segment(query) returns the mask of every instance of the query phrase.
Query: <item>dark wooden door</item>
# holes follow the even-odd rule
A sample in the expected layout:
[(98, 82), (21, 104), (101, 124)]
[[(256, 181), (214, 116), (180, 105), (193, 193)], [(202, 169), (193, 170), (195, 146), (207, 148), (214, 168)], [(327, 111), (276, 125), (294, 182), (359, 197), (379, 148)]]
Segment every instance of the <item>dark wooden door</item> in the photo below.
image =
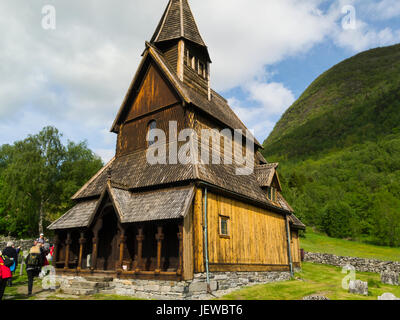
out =
[(118, 235), (117, 218), (113, 210), (109, 210), (103, 217), (103, 226), (99, 233), (99, 243), (98, 254), (97, 269), (109, 271), (110, 270), (115, 270), (116, 263), (117, 261), (116, 257), (118, 250)]

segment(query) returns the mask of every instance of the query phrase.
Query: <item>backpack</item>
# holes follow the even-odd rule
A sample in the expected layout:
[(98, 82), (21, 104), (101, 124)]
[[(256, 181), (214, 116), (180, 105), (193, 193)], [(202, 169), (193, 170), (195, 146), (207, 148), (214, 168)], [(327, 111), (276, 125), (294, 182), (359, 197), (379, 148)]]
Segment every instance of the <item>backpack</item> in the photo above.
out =
[(9, 268), (14, 265), (15, 261), (14, 263), (14, 259), (9, 257), (5, 255), (1, 256), (4, 262), (4, 265), (8, 268)]
[(41, 259), (41, 254), (39, 253), (30, 253), (27, 258), (26, 265), (30, 267), (40, 267), (42, 266)]

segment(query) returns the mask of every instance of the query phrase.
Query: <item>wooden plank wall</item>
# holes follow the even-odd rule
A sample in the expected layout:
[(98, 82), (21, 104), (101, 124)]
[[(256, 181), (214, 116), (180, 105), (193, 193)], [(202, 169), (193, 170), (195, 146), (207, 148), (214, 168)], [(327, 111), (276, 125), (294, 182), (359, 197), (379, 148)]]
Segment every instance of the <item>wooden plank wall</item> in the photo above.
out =
[(292, 230), (291, 233), (292, 234), (291, 245), (292, 255), (293, 263), (297, 263), (300, 264), (301, 262), (300, 248), (300, 244), (298, 232), (297, 230)]
[[(208, 235), (210, 271), (261, 271), (284, 270), (288, 270), (288, 257), (285, 218), (282, 216), (254, 206), (210, 192), (208, 192)], [(220, 214), (229, 218), (229, 238), (220, 236), (219, 227)], [(203, 272), (204, 268), (203, 249), (195, 251), (195, 272)], [(202, 229), (200, 224), (201, 220), (195, 215), (195, 232), (200, 233)], [(199, 234), (195, 238), (195, 248), (202, 247), (201, 241), (203, 237)]]
[(169, 106), (179, 101), (178, 98), (168, 83), (164, 79), (157, 67), (152, 62), (148, 69), (140, 88), (127, 116), (126, 121), (130, 121), (150, 112), (154, 111), (163, 107)]
[(189, 212), (184, 220), (183, 237), (183, 279), (188, 280), (193, 279), (194, 267), (194, 259), (193, 240), (194, 236), (193, 231), (193, 225), (194, 205), (192, 205)]
[(177, 121), (178, 131), (179, 132), (186, 127), (184, 108), (180, 105), (176, 105), (143, 117), (134, 121), (123, 124), (118, 135), (117, 148), (116, 155), (119, 156), (125, 155), (139, 150), (143, 150), (147, 148), (147, 144), (146, 137), (147, 137), (148, 125), (151, 120), (157, 120), (157, 128), (162, 129), (166, 134), (167, 142), (169, 138), (169, 121)]
[(194, 241), (193, 252), (194, 250), (194, 268), (195, 272), (205, 272), (204, 263), (204, 247), (203, 224), (203, 194), (201, 188), (197, 188), (196, 191), (194, 203), (194, 217), (193, 221), (194, 235), (193, 237)]

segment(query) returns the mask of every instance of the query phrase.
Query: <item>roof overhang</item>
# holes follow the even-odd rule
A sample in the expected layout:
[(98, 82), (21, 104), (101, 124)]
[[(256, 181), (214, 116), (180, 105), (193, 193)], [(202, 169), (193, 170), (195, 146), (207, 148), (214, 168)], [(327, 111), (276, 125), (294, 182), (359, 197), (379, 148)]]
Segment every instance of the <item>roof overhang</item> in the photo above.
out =
[(57, 230), (83, 228), (89, 227), (96, 220), (96, 216), (100, 213), (104, 206), (106, 198), (108, 197), (121, 224), (178, 219), (186, 217), (190, 209), (194, 196), (194, 186), (190, 186), (175, 188), (161, 189), (144, 192), (133, 192), (115, 187), (109, 180), (102, 194), (98, 199), (79, 202), (63, 216), (49, 226), (48, 229), (53, 230)]

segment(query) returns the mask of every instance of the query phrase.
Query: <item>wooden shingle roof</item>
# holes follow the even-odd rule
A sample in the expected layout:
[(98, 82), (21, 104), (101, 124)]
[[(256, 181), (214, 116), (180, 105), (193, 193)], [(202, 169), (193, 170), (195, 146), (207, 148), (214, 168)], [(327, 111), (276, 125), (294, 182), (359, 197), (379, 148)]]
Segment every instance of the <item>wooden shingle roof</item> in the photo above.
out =
[(306, 226), (293, 214), (289, 216), (288, 216), (290, 224), (293, 229), (297, 229), (304, 230), (306, 229)]
[(183, 38), (191, 41), (201, 46), (206, 47), (205, 43), (201, 36), (194, 18), (187, 0), (170, 0), (164, 13), (150, 42), (154, 43)]
[(145, 192), (132, 192), (114, 187), (108, 182), (104, 191), (100, 199), (83, 201), (78, 203), (64, 215), (47, 228), (51, 230), (79, 228), (88, 227), (93, 219), (105, 194), (109, 196), (114, 206), (116, 212), (121, 223), (127, 223), (152, 221), (178, 219), (186, 216), (190, 208), (194, 195), (194, 186), (179, 188), (172, 188), (161, 190)]
[(98, 200), (96, 199), (94, 200), (87, 200), (82, 202), (78, 202), (75, 206), (48, 227), (49, 230), (63, 229), (80, 228), (88, 225), (92, 214), (97, 206)]
[(256, 166), (255, 169), (255, 174), (257, 178), (260, 187), (270, 187), (272, 183), (274, 177), (276, 173), (276, 168), (277, 168), (279, 164), (277, 163), (268, 163), (270, 164), (265, 164)]
[[(194, 164), (169, 164), (169, 153), (166, 154), (167, 159), (167, 164), (160, 164), (152, 165), (148, 163), (146, 155), (147, 150), (141, 150), (130, 154), (113, 159), (107, 166), (108, 170), (102, 169), (95, 177), (73, 196), (73, 200), (79, 200), (86, 199), (100, 196), (107, 182), (110, 171), (112, 184), (120, 186), (124, 189), (132, 191), (145, 188), (159, 188), (165, 185), (180, 183), (201, 182), (205, 182), (217, 187), (267, 206), (271, 208), (275, 207), (291, 213), (291, 208), (284, 202), (280, 202), (274, 203), (269, 200), (259, 184), (257, 177), (256, 172), (248, 175), (238, 175), (236, 171), (238, 167), (234, 164), (224, 164), (221, 158), (221, 164), (205, 164), (201, 162)], [(168, 143), (165, 148), (169, 149)]]

